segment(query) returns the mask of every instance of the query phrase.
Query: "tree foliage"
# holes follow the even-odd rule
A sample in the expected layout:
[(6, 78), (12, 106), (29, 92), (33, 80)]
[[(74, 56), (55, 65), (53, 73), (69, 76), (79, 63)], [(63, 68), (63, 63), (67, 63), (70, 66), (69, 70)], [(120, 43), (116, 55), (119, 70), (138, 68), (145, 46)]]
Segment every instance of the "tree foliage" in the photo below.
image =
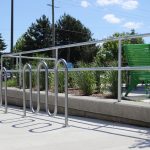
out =
[(90, 40), (91, 40), (91, 31), (86, 27), (78, 20), (74, 18), (69, 15), (63, 14), (65, 15), (61, 16), (59, 20), (57, 21), (56, 26), (56, 38), (58, 42), (57, 43), (62, 45), (74, 43), (84, 42)]
[[(104, 49), (102, 50), (105, 54), (106, 59), (105, 61), (106, 63), (106, 60), (109, 62), (113, 60), (118, 60), (118, 40), (116, 41), (110, 41), (106, 42), (102, 45), (101, 49)], [(123, 45), (126, 44), (140, 44), (144, 43), (144, 40), (141, 38), (132, 38), (134, 39), (130, 39), (122, 40), (122, 48), (123, 50)], [(136, 34), (134, 30), (130, 30), (132, 31), (129, 33), (127, 32), (126, 34), (125, 32), (121, 33), (115, 33), (111, 36), (108, 38), (114, 38), (128, 36), (134, 35)]]
[[(14, 50), (16, 51), (21, 50), (21, 51), (25, 51), (43, 48), (50, 47), (52, 46), (52, 27), (50, 22), (48, 18), (44, 15), (39, 19), (37, 19), (35, 23), (32, 23), (32, 24), (24, 34), (20, 37), (16, 43)], [(78, 20), (74, 18), (69, 15), (64, 14), (64, 15), (60, 17), (60, 19), (56, 22), (55, 26), (56, 32), (56, 46), (77, 43), (92, 40), (92, 36), (91, 31), (87, 28)], [(92, 53), (96, 50), (92, 47), (79, 47), (77, 48), (72, 48), (68, 49), (60, 50), (59, 54), (59, 58), (63, 58), (69, 61), (73, 62), (77, 60), (81, 60), (81, 58), (87, 60), (88, 56), (90, 56), (89, 59), (91, 59), (92, 54), (96, 54), (97, 53)]]
[(17, 40), (14, 50), (15, 48), (15, 51), (19, 50), (24, 51), (34, 50), (37, 49), (49, 47), (52, 45), (51, 34), (51, 25), (49, 19), (44, 15), (39, 19), (37, 19), (35, 23), (31, 23), (33, 24), (28, 28), (27, 32), (26, 32)]
[[(64, 15), (60, 17), (56, 24), (56, 38), (58, 42), (56, 43), (59, 45), (71, 44), (75, 43), (84, 42), (92, 40), (92, 35), (90, 30), (86, 27), (78, 20), (74, 18), (69, 15), (64, 14)], [(61, 57), (69, 61), (75, 62), (76, 61), (80, 60), (87, 61), (85, 60), (89, 60), (93, 59), (89, 56), (92, 56), (92, 53), (96, 51), (93, 47), (85, 46), (87, 47), (78, 47), (67, 49), (61, 50), (59, 54), (59, 57)], [(88, 57), (87, 55), (88, 53)]]
[(3, 39), (1, 33), (0, 36), (0, 51), (2, 51), (6, 49), (6, 45)]
[(26, 42), (23, 34), (17, 41), (13, 50), (15, 52), (19, 52), (25, 49), (25, 46)]

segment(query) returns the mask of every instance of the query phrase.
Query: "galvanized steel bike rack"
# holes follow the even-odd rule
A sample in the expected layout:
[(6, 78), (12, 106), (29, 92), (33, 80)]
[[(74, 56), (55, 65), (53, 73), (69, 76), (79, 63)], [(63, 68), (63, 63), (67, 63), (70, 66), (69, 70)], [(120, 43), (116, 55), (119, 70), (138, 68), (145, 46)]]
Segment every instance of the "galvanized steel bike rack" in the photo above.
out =
[[(23, 71), (23, 106), (24, 116), (26, 116), (26, 72), (27, 68), (29, 72), (29, 82), (30, 96), (30, 109), (34, 114), (35, 111), (33, 107), (32, 94), (32, 68), (30, 64), (26, 64), (25, 66), (24, 64)], [(38, 105), (37, 107), (37, 112), (38, 110)]]
[(2, 83), (3, 79), (2, 78), (4, 72), (5, 87), (5, 92), (4, 90), (5, 95), (4, 93), (5, 101), (5, 113), (7, 113), (7, 71), (5, 67), (4, 66), (1, 70), (0, 77), (0, 91), (1, 89), (0, 93), (1, 91), (0, 101), (0, 105), (1, 107), (3, 103), (2, 92), (3, 84)]
[[(40, 76), (41, 68), (44, 67), (45, 77), (45, 106), (46, 112), (49, 116), (53, 116), (57, 115), (57, 110), (58, 104), (57, 106), (58, 100), (58, 66), (61, 62), (62, 63), (65, 69), (65, 126), (68, 126), (68, 70), (66, 61), (63, 59), (59, 59), (56, 65), (55, 72), (55, 98), (54, 109), (54, 113), (52, 114), (49, 109), (48, 104), (48, 66), (45, 61), (41, 61), (38, 65), (37, 72), (37, 108), (36, 113), (38, 113), (40, 110)], [(30, 108), (32, 112), (35, 112), (34, 107), (33, 109), (32, 96), (32, 68), (30, 64), (26, 64), (23, 68), (23, 104), (24, 116), (26, 116), (26, 83), (25, 77), (26, 78), (25, 74), (27, 69), (29, 70), (29, 76), (30, 94)]]
[(43, 66), (45, 70), (45, 108), (48, 115), (51, 116), (51, 114), (48, 108), (48, 67), (46, 63), (47, 62), (42, 61), (38, 64), (37, 75), (37, 100), (39, 108), (39, 112), (40, 110), (40, 71)]
[(56, 65), (56, 71), (55, 69), (56, 73), (55, 72), (56, 80), (55, 79), (56, 84), (55, 82), (56, 86), (55, 89), (56, 87), (55, 91), (56, 101), (58, 101), (58, 66), (61, 62), (62, 63), (65, 69), (65, 125), (67, 128), (68, 124), (68, 69), (66, 61), (64, 59), (60, 59), (60, 61), (59, 59)]

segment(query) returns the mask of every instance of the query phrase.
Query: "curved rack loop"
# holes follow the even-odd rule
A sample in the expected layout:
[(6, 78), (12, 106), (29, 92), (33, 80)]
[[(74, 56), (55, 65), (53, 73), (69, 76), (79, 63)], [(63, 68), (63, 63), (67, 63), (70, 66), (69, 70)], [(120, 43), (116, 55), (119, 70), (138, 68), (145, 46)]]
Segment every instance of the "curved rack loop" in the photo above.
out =
[(1, 94), (0, 101), (0, 106), (2, 106), (3, 101), (2, 97), (2, 93), (3, 83), (2, 85), (3, 78), (2, 80), (3, 72), (4, 72), (5, 88), (5, 95), (4, 93), (5, 101), (5, 113), (7, 113), (7, 71), (5, 67), (4, 66), (1, 70), (0, 79), (1, 77), (0, 82), (0, 88), (1, 92), (0, 90)]
[[(26, 71), (28, 68), (29, 74), (29, 81), (30, 95), (30, 109), (32, 112), (36, 112), (35, 111), (33, 107), (32, 94), (32, 68), (30, 64), (25, 64), (23, 68), (23, 104), (24, 116), (26, 116)], [(38, 111), (38, 107), (37, 105), (37, 109)]]
[(41, 61), (38, 65), (37, 74), (37, 98), (39, 106), (39, 110), (38, 111), (40, 110), (40, 71), (43, 66), (45, 70), (45, 105), (46, 113), (50, 116), (54, 115), (50, 113), (48, 105), (48, 67), (45, 61)]
[(58, 103), (58, 66), (61, 62), (62, 63), (65, 69), (65, 125), (67, 128), (68, 124), (68, 70), (67, 63), (64, 59), (60, 59), (60, 61), (59, 59), (56, 65), (55, 76), (55, 85), (56, 83), (55, 90), (55, 102)]

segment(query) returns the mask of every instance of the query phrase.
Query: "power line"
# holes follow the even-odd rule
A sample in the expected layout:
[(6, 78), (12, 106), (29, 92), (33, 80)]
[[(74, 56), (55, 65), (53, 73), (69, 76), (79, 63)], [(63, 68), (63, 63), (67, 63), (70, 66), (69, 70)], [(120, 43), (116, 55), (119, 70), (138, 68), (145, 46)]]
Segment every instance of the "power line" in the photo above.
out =
[[(131, 13), (126, 12), (124, 13), (121, 11), (117, 10), (114, 11), (117, 12), (118, 12), (120, 16), (120, 14), (123, 16), (127, 17), (136, 18), (137, 19), (138, 18), (149, 17), (148, 14), (149, 16), (148, 12), (146, 15), (143, 15), (139, 14), (141, 15), (134, 14), (130, 12)], [(72, 5), (72, 7), (76, 6), (74, 7), (80, 7), (81, 9), (81, 5), (78, 3), (79, 4), (74, 4), (74, 2), (75, 1), (71, 0), (73, 2), (67, 1), (63, 2), (65, 1), (62, 2), (65, 3), (70, 6), (69, 7), (69, 9)], [(107, 9), (103, 10), (105, 9), (96, 10), (95, 8), (91, 11), (99, 13), (100, 11), (103, 12), (107, 10), (108, 12), (108, 10), (113, 11), (115, 10), (111, 9), (112, 8)], [(138, 9), (138, 11), (147, 11), (144, 9)], [(56, 0), (60, 3), (63, 1), (60, 0)], [(65, 6), (66, 8), (66, 5)]]
[(56, 30), (64, 31), (68, 32), (81, 34), (87, 35), (89, 34), (85, 32), (81, 32), (72, 30), (60, 29), (56, 28)]

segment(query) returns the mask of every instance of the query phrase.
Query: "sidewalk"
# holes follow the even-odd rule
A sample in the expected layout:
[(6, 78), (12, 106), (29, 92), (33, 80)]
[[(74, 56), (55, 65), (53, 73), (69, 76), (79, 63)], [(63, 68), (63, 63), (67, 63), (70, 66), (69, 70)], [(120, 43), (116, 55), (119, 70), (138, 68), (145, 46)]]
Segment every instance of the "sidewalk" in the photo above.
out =
[[(137, 101), (138, 103), (138, 101), (143, 102), (150, 103), (150, 99), (149, 94), (146, 94), (146, 90), (145, 90), (144, 86), (140, 85), (138, 85), (137, 88), (130, 92), (127, 97), (124, 97), (125, 99), (133, 101)], [(125, 92), (123, 92), (123, 95), (125, 95)]]
[(22, 114), (23, 114), (22, 110), (14, 107), (9, 107), (7, 115), (3, 113), (4, 108), (0, 108), (0, 149), (3, 150), (50, 150), (48, 149), (55, 150), (124, 150), (131, 149), (136, 150), (140, 149), (145, 150), (150, 150), (150, 128), (145, 128), (127, 125), (116, 123), (98, 120), (76, 117), (69, 116), (69, 127), (64, 128), (64, 115), (55, 117), (57, 118), (52, 118), (43, 113), (36, 115), (29, 112), (27, 113), (27, 117), (23, 119)]

